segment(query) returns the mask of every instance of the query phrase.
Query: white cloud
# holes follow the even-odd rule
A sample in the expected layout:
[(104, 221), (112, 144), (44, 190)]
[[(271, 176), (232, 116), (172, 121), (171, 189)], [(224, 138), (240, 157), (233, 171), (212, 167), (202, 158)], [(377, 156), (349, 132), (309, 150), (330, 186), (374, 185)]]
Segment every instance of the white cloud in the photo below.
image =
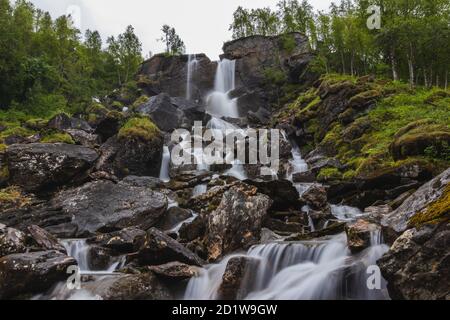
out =
[[(82, 29), (94, 29), (100, 32), (104, 40), (111, 35), (116, 35), (124, 31), (127, 25), (134, 25), (137, 34), (142, 41), (145, 54), (151, 51), (155, 53), (163, 51), (164, 47), (162, 43), (157, 41), (161, 34), (160, 30), (163, 24), (168, 24), (176, 29), (185, 43), (189, 53), (205, 53), (212, 59), (218, 59), (223, 43), (231, 39), (231, 34), (228, 29), (231, 22), (234, 10), (240, 5), (247, 8), (270, 7), (275, 8), (277, 0), (146, 0), (31, 0), (36, 6), (50, 12), (55, 17), (64, 14), (69, 6), (78, 5), (81, 9), (81, 17)], [(312, 0), (311, 3), (318, 9), (327, 9), (332, 0)]]

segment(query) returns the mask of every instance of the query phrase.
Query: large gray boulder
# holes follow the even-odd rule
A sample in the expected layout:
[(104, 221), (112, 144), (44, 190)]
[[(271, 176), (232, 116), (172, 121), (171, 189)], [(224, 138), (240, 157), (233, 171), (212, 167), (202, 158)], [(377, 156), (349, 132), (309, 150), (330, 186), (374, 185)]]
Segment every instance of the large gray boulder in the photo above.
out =
[(81, 146), (65, 144), (49, 144), (33, 143), (35, 144), (13, 145), (6, 150), (6, 160), (9, 170), (9, 182), (13, 185), (19, 185), (27, 191), (41, 191), (42, 189), (53, 188), (71, 183), (91, 168), (99, 155), (92, 149)]
[(210, 214), (206, 233), (208, 257), (209, 261), (215, 261), (224, 255), (240, 249), (245, 249), (259, 241), (263, 221), (266, 217), (269, 209), (272, 204), (272, 200), (266, 195), (256, 193), (256, 187), (251, 187), (245, 189), (235, 186), (223, 194), (222, 200), (217, 209)]
[(444, 192), (449, 192), (448, 184), (450, 183), (450, 168), (424, 185), (416, 191), (416, 192), (403, 202), (403, 204), (394, 211), (382, 219), (382, 225), (386, 228), (388, 228), (399, 234), (408, 229), (408, 225), (413, 217), (424, 212), (429, 205), (443, 196)]
[(44, 252), (23, 253), (8, 255), (0, 259), (0, 299), (8, 299), (16, 297), (20, 295), (41, 293), (47, 290), (58, 282), (68, 279), (69, 275), (67, 272), (68, 267), (77, 264), (73, 258), (56, 251), (42, 251)]
[(25, 252), (27, 247), (26, 234), (18, 230), (13, 228), (8, 228), (5, 224), (0, 224), (0, 257), (12, 254)]

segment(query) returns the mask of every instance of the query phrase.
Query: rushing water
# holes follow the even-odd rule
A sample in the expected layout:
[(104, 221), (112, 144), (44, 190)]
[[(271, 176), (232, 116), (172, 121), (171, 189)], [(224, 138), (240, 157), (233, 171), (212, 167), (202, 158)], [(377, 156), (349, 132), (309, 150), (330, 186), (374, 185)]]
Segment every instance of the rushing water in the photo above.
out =
[(186, 93), (186, 99), (191, 101), (192, 97), (192, 82), (193, 76), (196, 71), (198, 65), (198, 61), (195, 54), (190, 54), (189, 56), (188, 54), (187, 70), (187, 74)]
[(164, 182), (168, 182), (170, 181), (170, 177), (169, 173), (170, 169), (170, 163), (171, 157), (170, 153), (169, 148), (168, 146), (164, 146), (163, 149), (163, 155), (160, 172), (159, 179)]

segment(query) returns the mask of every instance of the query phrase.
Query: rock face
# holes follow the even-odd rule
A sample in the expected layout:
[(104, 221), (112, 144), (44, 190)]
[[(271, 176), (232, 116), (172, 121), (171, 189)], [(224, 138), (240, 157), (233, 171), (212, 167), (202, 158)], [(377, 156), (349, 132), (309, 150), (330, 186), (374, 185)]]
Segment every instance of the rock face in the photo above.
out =
[(41, 293), (48, 289), (56, 283), (60, 281), (64, 281), (69, 276), (66, 272), (68, 267), (77, 264), (74, 259), (56, 251), (45, 251), (38, 252), (8, 255), (0, 259), (0, 299), (7, 299), (16, 297), (22, 294)]
[(61, 252), (66, 252), (65, 248), (59, 243), (58, 239), (51, 234), (45, 230), (35, 225), (30, 225), (27, 229), (33, 239), (39, 247), (45, 250), (53, 250)]
[(199, 271), (198, 267), (188, 265), (183, 263), (176, 262), (172, 262), (157, 266), (151, 266), (147, 268), (158, 276), (167, 280), (171, 280), (175, 281), (186, 280), (198, 275)]
[(98, 158), (98, 154), (93, 150), (82, 146), (63, 144), (27, 144), (25, 145), (13, 145), (8, 148), (6, 154), (6, 160), (9, 170), (10, 183), (14, 185), (19, 185), (28, 191), (41, 191), (47, 188), (52, 188), (66, 184), (72, 181), (87, 171)]
[(277, 210), (282, 210), (287, 209), (291, 207), (298, 207), (299, 203), (298, 201), (299, 195), (297, 190), (290, 181), (286, 180), (275, 180), (271, 181), (255, 180), (246, 180), (244, 182), (257, 187), (259, 192), (266, 195), (270, 197), (273, 201), (272, 209)]
[(204, 261), (195, 254), (176, 241), (171, 238), (157, 229), (152, 227), (148, 232), (144, 244), (138, 253), (138, 259), (141, 265), (159, 265), (175, 261), (192, 265), (200, 266), (204, 264)]
[(432, 202), (440, 198), (446, 190), (447, 186), (450, 182), (450, 168), (443, 172), (443, 173), (424, 185), (419, 189), (414, 194), (404, 201), (402, 205), (390, 214), (383, 218), (382, 223), (384, 227), (387, 227), (393, 230), (397, 233), (401, 233), (408, 228), (408, 224), (413, 217), (419, 213), (423, 212)]
[(259, 240), (263, 222), (272, 203), (271, 199), (268, 196), (256, 193), (256, 188), (251, 188), (245, 189), (234, 186), (224, 194), (221, 202), (217, 209), (210, 214), (207, 229), (207, 242), (208, 258), (212, 261), (216, 260), (225, 254), (233, 252), (235, 250), (246, 248)]
[(18, 253), (22, 253), (26, 251), (27, 244), (26, 241), (26, 235), (22, 232), (13, 228), (9, 228), (2, 224), (0, 224), (0, 257), (12, 254)]
[(257, 86), (261, 86), (267, 79), (265, 73), (268, 68), (278, 68), (286, 72), (291, 81), (299, 82), (306, 73), (308, 64), (312, 60), (313, 56), (311, 53), (307, 37), (299, 33), (292, 33), (286, 35), (273, 37), (257, 36), (252, 36), (225, 43), (223, 49), (224, 53), (223, 57), (232, 60), (236, 60), (236, 77), (238, 80), (237, 86), (243, 86), (250, 88)]
[(89, 124), (85, 121), (81, 119), (77, 118), (70, 117), (66, 114), (62, 113), (55, 116), (51, 119), (49, 121), (47, 125), (48, 128), (54, 129), (62, 131), (70, 129), (82, 130), (86, 132), (92, 132), (93, 130)]
[[(156, 55), (143, 63), (138, 73), (141, 77), (138, 85), (144, 89), (150, 95), (157, 95), (164, 92), (174, 97), (185, 97), (186, 93), (188, 70), (187, 66), (189, 57), (188, 55), (174, 56), (169, 57), (162, 54)], [(212, 62), (205, 54), (196, 54), (197, 63), (195, 69), (192, 75), (192, 83), (191, 94), (192, 100), (202, 100), (207, 93), (213, 89), (217, 63)]]
[(431, 300), (442, 299), (446, 300), (450, 299), (450, 290), (449, 286), (450, 280), (450, 224), (448, 221), (436, 226), (425, 226), (419, 229), (411, 229), (403, 233), (395, 242), (388, 253), (382, 258), (378, 262), (384, 278), (388, 281), (389, 294), (392, 299), (406, 299)]
[(181, 128), (191, 129), (194, 124), (194, 121), (200, 121), (205, 120), (204, 107), (180, 97), (172, 98), (167, 93), (162, 93), (153, 97), (152, 97), (145, 103), (138, 107), (137, 111), (143, 114), (150, 116), (155, 124), (162, 130), (166, 132), (170, 132), (176, 129)]
[(144, 243), (146, 234), (146, 232), (142, 230), (135, 227), (130, 227), (114, 232), (106, 234), (100, 234), (94, 238), (88, 239), (88, 243), (97, 245), (106, 248), (111, 249), (115, 254), (119, 254), (130, 253), (138, 251)]

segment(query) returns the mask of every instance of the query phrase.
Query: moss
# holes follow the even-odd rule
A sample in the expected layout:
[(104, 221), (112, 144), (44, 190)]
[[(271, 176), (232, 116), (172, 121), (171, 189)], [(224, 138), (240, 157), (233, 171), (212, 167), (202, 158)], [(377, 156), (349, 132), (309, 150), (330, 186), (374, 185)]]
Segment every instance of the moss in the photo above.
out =
[(44, 143), (58, 143), (75, 144), (75, 143), (71, 136), (67, 133), (49, 133), (49, 134), (43, 137), (42, 136), (41, 142)]
[(6, 166), (1, 167), (0, 170), (0, 182), (4, 182), (8, 180), (9, 176), (9, 170), (8, 166), (4, 165)]
[(106, 115), (110, 110), (103, 105), (99, 103), (93, 103), (86, 109), (86, 113), (91, 114), (97, 114), (97, 115), (101, 114)]
[(136, 100), (135, 101), (132, 105), (132, 109), (134, 110), (140, 106), (148, 102), (150, 98), (148, 96), (144, 95), (141, 96)]
[(7, 148), (8, 147), (4, 144), (0, 144), (0, 153), (4, 152)]
[(118, 111), (122, 111), (124, 107), (123, 103), (122, 103), (118, 101), (114, 101), (111, 105), (111, 109), (112, 108)]
[(22, 127), (19, 126), (15, 127), (11, 127), (7, 129), (0, 133), (0, 141), (10, 136), (14, 136), (27, 137), (32, 135), (35, 134), (35, 131)]
[(120, 130), (118, 136), (122, 139), (140, 139), (146, 141), (152, 141), (155, 137), (160, 135), (160, 131), (156, 125), (148, 118), (130, 118)]
[(321, 169), (317, 177), (317, 180), (320, 182), (324, 182), (329, 181), (342, 179), (342, 173), (336, 168), (325, 168)]
[(0, 190), (0, 208), (3, 210), (7, 208), (14, 207), (23, 207), (31, 203), (31, 198), (27, 197), (22, 191), (21, 189), (15, 186), (14, 186), (6, 188)]
[(450, 217), (450, 184), (447, 184), (440, 198), (435, 201), (429, 205), (426, 209), (418, 213), (411, 218), (409, 222), (409, 227), (419, 227), (425, 224), (436, 224), (444, 221), (448, 221)]
[(46, 127), (48, 123), (48, 120), (43, 119), (39, 118), (35, 118), (37, 119), (30, 119), (25, 122), (24, 126), (30, 129), (35, 130), (40, 130)]

